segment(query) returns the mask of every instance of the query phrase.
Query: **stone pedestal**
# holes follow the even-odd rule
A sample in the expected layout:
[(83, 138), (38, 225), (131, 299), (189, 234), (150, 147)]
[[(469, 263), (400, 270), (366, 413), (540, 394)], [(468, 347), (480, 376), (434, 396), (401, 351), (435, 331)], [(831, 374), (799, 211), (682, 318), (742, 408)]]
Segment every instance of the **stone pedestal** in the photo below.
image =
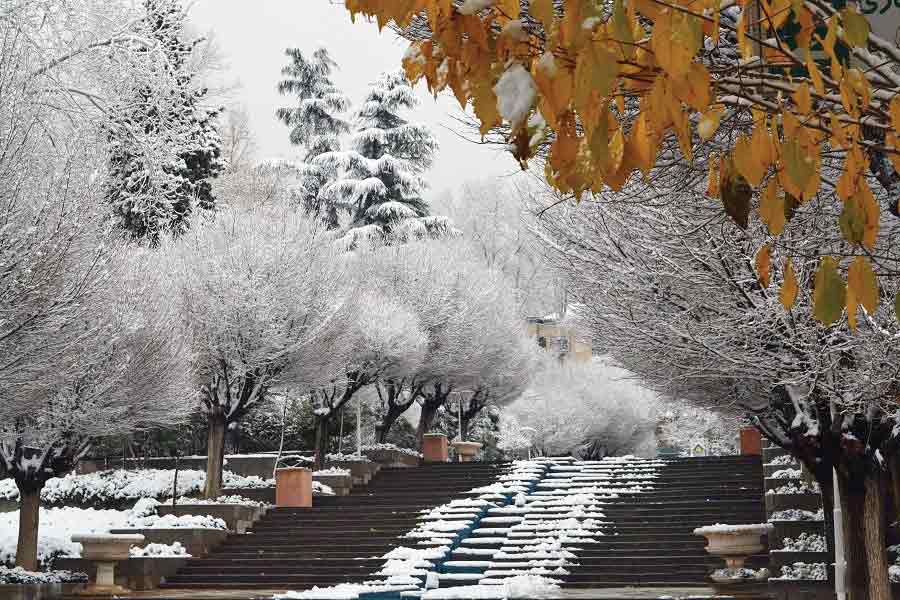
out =
[(443, 434), (432, 433), (423, 435), (423, 445), (422, 449), (423, 457), (423, 461), (427, 463), (448, 462), (449, 458), (448, 441), (447, 436)]
[(482, 447), (482, 444), (477, 442), (455, 441), (451, 445), (454, 449), (458, 457), (459, 462), (472, 462), (475, 458)]
[(760, 456), (762, 453), (762, 437), (760, 431), (753, 427), (746, 427), (741, 429), (740, 430), (740, 446), (742, 455)]
[(306, 508), (312, 507), (312, 470), (300, 467), (293, 468), (276, 469), (276, 506), (281, 507)]
[(72, 535), (72, 541), (83, 545), (82, 555), (84, 559), (92, 561), (96, 566), (96, 574), (95, 581), (85, 588), (82, 593), (92, 595), (117, 595), (129, 591), (115, 583), (115, 567), (118, 560), (128, 559), (131, 546), (142, 544), (145, 540), (144, 535), (126, 534), (84, 534), (86, 535)]

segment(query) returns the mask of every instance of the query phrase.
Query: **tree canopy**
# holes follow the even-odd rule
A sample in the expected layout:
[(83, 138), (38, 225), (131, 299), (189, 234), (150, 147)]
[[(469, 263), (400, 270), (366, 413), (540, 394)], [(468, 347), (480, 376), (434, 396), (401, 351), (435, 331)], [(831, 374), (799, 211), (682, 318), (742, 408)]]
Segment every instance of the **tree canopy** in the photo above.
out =
[[(676, 159), (688, 162), (714, 144), (717, 150), (708, 163), (708, 196), (721, 199), (725, 212), (745, 229), (752, 212), (767, 224), (771, 238), (777, 240), (796, 205), (840, 200), (839, 225), (844, 244), (839, 253), (821, 256), (815, 281), (816, 319), (832, 325), (846, 306), (848, 313), (874, 312), (880, 299), (878, 276), (895, 274), (896, 268), (873, 253), (879, 231), (879, 205), (871, 185), (874, 178), (888, 193), (889, 211), (897, 215), (900, 112), (900, 77), (896, 72), (900, 51), (892, 42), (871, 33), (868, 20), (852, 5), (837, 9), (827, 2), (749, 1), (616, 0), (609, 4), (585, 0), (404, 0), (345, 0), (351, 14), (375, 17), (380, 27), (392, 24), (413, 42), (402, 63), (412, 82), (424, 79), (432, 92), (451, 90), (463, 107), (472, 104), (484, 134), (502, 126), (512, 151), (524, 166), (538, 153), (545, 159), (545, 179), (559, 191), (579, 198), (586, 193), (620, 189), (636, 174), (649, 177), (667, 137), (677, 139)], [(792, 308), (797, 285), (787, 256), (781, 294), (785, 307)], [(771, 264), (767, 241), (757, 256), (757, 276), (768, 287)], [(745, 127), (720, 133), (720, 126), (736, 117), (747, 117)], [(833, 175), (823, 172), (823, 162), (829, 158), (840, 162)]]

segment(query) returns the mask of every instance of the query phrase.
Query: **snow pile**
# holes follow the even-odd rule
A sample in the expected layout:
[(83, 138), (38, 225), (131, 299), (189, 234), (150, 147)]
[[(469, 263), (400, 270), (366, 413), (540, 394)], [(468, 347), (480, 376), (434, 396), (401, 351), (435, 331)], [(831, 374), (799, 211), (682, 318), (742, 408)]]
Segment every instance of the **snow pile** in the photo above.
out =
[(797, 461), (792, 456), (788, 455), (783, 455), (773, 459), (764, 466), (797, 466)]
[(770, 532), (774, 529), (773, 525), (767, 523), (763, 524), (744, 524), (740, 525), (716, 524), (710, 526), (706, 526), (694, 529), (693, 533), (696, 535), (719, 534), (732, 534), (755, 533), (764, 534)]
[(318, 481), (313, 481), (312, 490), (314, 494), (325, 495), (334, 495), (334, 491), (332, 487), (329, 486)]
[[(50, 478), (41, 492), (41, 502), (50, 505), (102, 506), (114, 502), (136, 500), (142, 498), (164, 498), (172, 495), (175, 470), (164, 469), (141, 469), (137, 470), (112, 470), (80, 475), (70, 474), (60, 478)], [(178, 470), (177, 492), (180, 497), (201, 492), (205, 485), (206, 472), (198, 470)], [(223, 474), (223, 485), (227, 488), (251, 488), (274, 487), (274, 480), (265, 480), (257, 476), (243, 477), (225, 470)], [(0, 480), (0, 499), (17, 500), (20, 495), (13, 479)]]
[(769, 573), (768, 569), (764, 568), (757, 570), (746, 568), (722, 568), (714, 571), (710, 576), (714, 581), (720, 582), (723, 580), (732, 580), (732, 582), (745, 581), (766, 581), (769, 577)]
[(787, 509), (773, 512), (769, 519), (770, 522), (779, 521), (824, 521), (824, 510), (821, 508), (814, 512), (800, 509)]
[(530, 73), (521, 64), (516, 62), (510, 65), (503, 74), (495, 86), (494, 91), (497, 97), (497, 107), (501, 116), (510, 123), (513, 130), (517, 129), (525, 120), (535, 101), (537, 89), (534, 81)]
[(283, 594), (277, 594), (273, 596), (273, 600), (357, 600), (362, 593), (397, 592), (409, 590), (411, 586), (393, 586), (366, 584), (353, 584), (346, 583), (324, 588), (314, 587), (310, 590), (300, 592), (294, 591), (289, 591)]
[(827, 573), (825, 563), (809, 563), (797, 562), (792, 565), (785, 565), (781, 567), (782, 575), (773, 579), (782, 580), (827, 580)]
[(85, 573), (65, 571), (57, 571), (35, 572), (27, 571), (20, 567), (12, 568), (0, 566), (0, 584), (12, 584), (25, 585), (48, 584), (84, 583), (88, 581), (88, 577)]
[(768, 494), (820, 494), (820, 486), (815, 482), (809, 483), (799, 480), (795, 482), (793, 481), (766, 492)]
[(795, 539), (787, 537), (782, 539), (782, 548), (774, 551), (795, 552), (827, 552), (827, 543), (824, 535), (804, 532), (800, 534), (798, 538)]
[(801, 469), (796, 469), (789, 468), (776, 471), (769, 478), (782, 479), (797, 479), (801, 478), (802, 474)]
[(125, 528), (150, 529), (173, 529), (184, 528), (207, 529), (227, 529), (224, 519), (203, 515), (184, 515), (176, 516), (172, 514), (160, 516), (156, 515), (140, 516), (131, 516), (126, 520)]
[(361, 446), (360, 449), (362, 452), (375, 451), (391, 451), (396, 452), (413, 457), (419, 458), (423, 457), (422, 453), (413, 449), (400, 447), (391, 443), (376, 443), (378, 444), (373, 444)]
[[(207, 499), (187, 497), (181, 497), (177, 499), (177, 504), (192, 505), (218, 505), (222, 504), (231, 505), (238, 505), (256, 507), (267, 506), (266, 503), (254, 500), (238, 495), (225, 495), (212, 499)], [(173, 503), (170, 498), (160, 503), (164, 505)]]
[(326, 455), (326, 462), (372, 462), (365, 455), (359, 456), (352, 454), (332, 453)]
[(144, 547), (132, 547), (129, 552), (130, 557), (134, 558), (149, 557), (191, 557), (184, 546), (180, 542), (176, 541), (171, 544), (163, 544), (151, 543)]
[[(82, 546), (71, 541), (72, 534), (89, 533), (106, 533), (112, 529), (139, 528), (171, 528), (198, 527), (220, 529), (225, 529), (225, 521), (207, 516), (160, 517), (155, 514), (157, 502), (151, 499), (141, 499), (132, 510), (101, 510), (89, 508), (85, 509), (72, 507), (40, 508), (40, 524), (38, 544), (38, 561), (45, 566), (58, 556), (81, 557)], [(0, 514), (0, 565), (11, 565), (15, 562), (18, 528), (18, 510)]]
[(336, 467), (332, 467), (312, 472), (314, 476), (351, 476), (351, 470)]
[(535, 575), (517, 575), (504, 580), (502, 585), (493, 584), (489, 585), (460, 586), (427, 590), (422, 596), (422, 600), (452, 600), (487, 599), (496, 600), (533, 599), (537, 598), (546, 599), (561, 597), (560, 588), (557, 580)]

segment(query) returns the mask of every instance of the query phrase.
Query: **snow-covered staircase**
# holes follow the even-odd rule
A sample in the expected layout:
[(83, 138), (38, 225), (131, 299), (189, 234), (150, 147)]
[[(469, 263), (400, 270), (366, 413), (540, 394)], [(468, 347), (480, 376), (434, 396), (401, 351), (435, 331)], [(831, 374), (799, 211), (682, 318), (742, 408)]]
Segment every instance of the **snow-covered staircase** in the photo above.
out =
[[(354, 489), (351, 495), (343, 497), (316, 497), (312, 509), (275, 508), (269, 511), (247, 534), (231, 536), (206, 558), (191, 559), (183, 570), (166, 581), (164, 588), (225, 589), (267, 589), (300, 590), (343, 583), (360, 583), (380, 578), (373, 575), (385, 567), (384, 555), (399, 546), (415, 542), (401, 538), (420, 522), (421, 513), (460, 497), (473, 488), (494, 483), (508, 467), (502, 464), (465, 463), (421, 466), (417, 468), (387, 468), (380, 471), (367, 487)], [(425, 539), (420, 547), (427, 548), (429, 539)]]

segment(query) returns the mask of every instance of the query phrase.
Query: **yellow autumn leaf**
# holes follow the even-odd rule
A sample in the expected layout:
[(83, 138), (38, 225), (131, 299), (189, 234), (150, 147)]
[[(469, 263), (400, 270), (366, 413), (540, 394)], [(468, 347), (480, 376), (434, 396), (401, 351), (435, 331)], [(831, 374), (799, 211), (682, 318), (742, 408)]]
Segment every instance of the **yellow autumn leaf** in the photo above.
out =
[(735, 144), (733, 152), (734, 163), (739, 173), (741, 173), (751, 186), (758, 187), (765, 175), (766, 168), (760, 161), (755, 153), (750, 139), (745, 136), (741, 136)]
[(755, 257), (755, 265), (760, 282), (764, 288), (768, 288), (770, 283), (771, 265), (771, 251), (770, 244), (767, 243), (760, 248)]
[(712, 108), (701, 115), (697, 127), (698, 135), (705, 141), (713, 137), (719, 126), (723, 111), (721, 108)]
[(781, 288), (779, 292), (779, 300), (786, 309), (790, 310), (796, 302), (799, 290), (798, 283), (791, 259), (787, 258), (785, 261), (784, 280)]
[(720, 175), (719, 158), (714, 155), (710, 157), (708, 171), (708, 185), (706, 193), (709, 196), (713, 198), (718, 198), (720, 195)]
[(761, 220), (766, 224), (770, 234), (778, 236), (783, 232), (786, 221), (785, 210), (785, 200), (783, 195), (779, 194), (776, 181), (773, 177), (767, 184), (760, 194), (760, 202), (759, 211)]
[(879, 302), (879, 288), (876, 276), (869, 260), (867, 257), (859, 255), (854, 258), (848, 270), (848, 292), (852, 290), (859, 305), (863, 306), (869, 314), (873, 314), (877, 309)]
[(797, 107), (798, 112), (804, 115), (809, 115), (812, 111), (812, 100), (808, 84), (802, 81), (797, 87), (793, 95), (794, 101)]
[(813, 294), (813, 317), (828, 327), (839, 320), (843, 312), (846, 302), (846, 286), (838, 270), (838, 262), (833, 256), (826, 256), (821, 259), (819, 268), (816, 273)]

